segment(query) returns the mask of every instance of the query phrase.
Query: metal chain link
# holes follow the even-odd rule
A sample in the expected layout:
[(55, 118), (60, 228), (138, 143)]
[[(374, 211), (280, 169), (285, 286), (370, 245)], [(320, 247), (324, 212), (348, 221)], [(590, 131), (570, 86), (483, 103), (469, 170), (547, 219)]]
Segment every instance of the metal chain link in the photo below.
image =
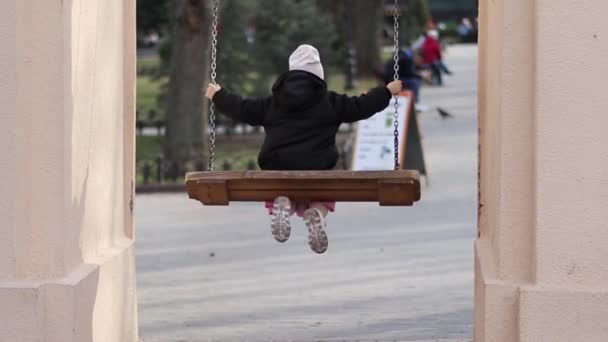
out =
[[(399, 80), (399, 16), (400, 18), (399, 0), (394, 0), (394, 11), (393, 15), (394, 21), (394, 54), (393, 58), (394, 62), (394, 79), (395, 81)], [(398, 95), (395, 95), (394, 98), (394, 143), (394, 170), (400, 170), (399, 153), (399, 114), (398, 110), (399, 106), (398, 99)]]
[[(210, 75), (211, 79), (211, 83), (216, 84), (217, 70), (217, 46), (218, 42), (217, 38), (218, 34), (219, 14), (219, 0), (214, 0), (213, 7), (212, 35), (211, 54), (211, 71)], [(209, 132), (210, 136), (209, 158), (208, 171), (214, 171), (216, 139), (216, 121), (215, 106), (212, 100), (210, 102), (209, 120), (210, 130)]]

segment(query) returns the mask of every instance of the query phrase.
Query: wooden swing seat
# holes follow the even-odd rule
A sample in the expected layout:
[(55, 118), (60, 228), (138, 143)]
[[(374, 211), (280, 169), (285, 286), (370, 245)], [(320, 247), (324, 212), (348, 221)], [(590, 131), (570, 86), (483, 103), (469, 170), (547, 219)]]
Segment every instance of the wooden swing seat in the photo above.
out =
[(419, 172), (410, 170), (388, 171), (331, 171), (220, 171), (187, 173), (186, 178), (186, 184), (190, 199), (198, 200), (205, 205), (222, 206), (228, 205), (232, 201), (258, 202), (270, 201), (279, 196), (285, 196), (293, 200), (305, 202), (318, 201), (371, 202), (377, 202), (382, 206), (410, 206), (421, 198), (420, 181)]

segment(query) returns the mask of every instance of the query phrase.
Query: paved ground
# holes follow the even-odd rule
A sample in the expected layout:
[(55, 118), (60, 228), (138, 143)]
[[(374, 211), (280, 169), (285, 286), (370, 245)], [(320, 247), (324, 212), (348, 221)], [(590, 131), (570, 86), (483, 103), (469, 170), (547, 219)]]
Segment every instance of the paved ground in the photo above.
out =
[(380, 208), (371, 204), (341, 204), (329, 221), (330, 248), (326, 255), (316, 256), (307, 249), (303, 224), (296, 222), (291, 240), (282, 246), (270, 238), (267, 218), (259, 204), (234, 205), (229, 208), (205, 208), (181, 195), (145, 195), (137, 198), (137, 251), (139, 314), (141, 334), (143, 341), (195, 341), (276, 340), (287, 341), (339, 340), (468, 341), (472, 335), (473, 253), (476, 219), (477, 130), (476, 119), (476, 47), (459, 46), (451, 48), (447, 61), (455, 73), (444, 88), (423, 89), (423, 102), (428, 105), (440, 105), (454, 113), (455, 119), (443, 121), (434, 113), (422, 113), (421, 121), (431, 186), (423, 189), (423, 200), (413, 208)]

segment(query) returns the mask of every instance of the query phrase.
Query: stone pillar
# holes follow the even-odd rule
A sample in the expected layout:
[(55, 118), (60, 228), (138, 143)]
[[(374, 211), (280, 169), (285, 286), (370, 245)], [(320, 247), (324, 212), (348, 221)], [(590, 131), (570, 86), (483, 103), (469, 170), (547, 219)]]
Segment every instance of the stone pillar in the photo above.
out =
[(480, 125), (480, 186), (479, 237), (476, 242), (475, 269), (475, 342), (513, 342), (608, 341), (608, 132), (608, 103), (604, 83), (608, 72), (608, 22), (603, 18), (608, 9), (606, 0), (481, 0), (480, 5), (480, 95), (479, 99)]
[(2, 0), (0, 4), (0, 176), (0, 341), (89, 342), (137, 341), (137, 324), (131, 200), (134, 170), (135, 0)]

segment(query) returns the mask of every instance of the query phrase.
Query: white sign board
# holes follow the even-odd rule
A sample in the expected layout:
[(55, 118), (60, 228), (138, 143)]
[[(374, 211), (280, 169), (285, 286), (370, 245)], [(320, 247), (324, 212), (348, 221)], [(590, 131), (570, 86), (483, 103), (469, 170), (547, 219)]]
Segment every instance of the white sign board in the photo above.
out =
[[(353, 149), (352, 170), (358, 171), (373, 170), (394, 170), (394, 97), (387, 108), (364, 121), (359, 121), (357, 129)], [(408, 92), (398, 96), (399, 128), (399, 158), (401, 163), (405, 152), (403, 148), (406, 136), (408, 117), (410, 110), (411, 102), (411, 97)]]

